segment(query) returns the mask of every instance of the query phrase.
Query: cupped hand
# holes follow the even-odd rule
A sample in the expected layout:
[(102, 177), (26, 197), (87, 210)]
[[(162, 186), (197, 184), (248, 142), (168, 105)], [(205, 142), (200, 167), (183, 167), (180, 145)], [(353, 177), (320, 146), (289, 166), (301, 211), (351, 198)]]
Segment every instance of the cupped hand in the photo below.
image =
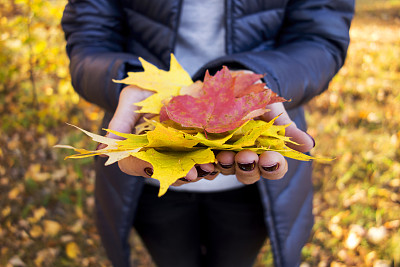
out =
[[(221, 151), (216, 156), (218, 164), (205, 164), (196, 166), (196, 170), (192, 169), (185, 177), (179, 180), (173, 185), (178, 186), (190, 182), (195, 182), (203, 178), (211, 180), (216, 178), (219, 173), (226, 175), (235, 174), (238, 180), (244, 184), (251, 184), (257, 182), (261, 177), (272, 180), (282, 179), (288, 170), (288, 164), (286, 160), (280, 153), (273, 151), (266, 151), (259, 155), (249, 150), (244, 150), (237, 153), (230, 151)], [(310, 151), (315, 145), (314, 139), (307, 133), (299, 129), (296, 125), (290, 118), (282, 103), (275, 103), (267, 106), (268, 112), (258, 118), (268, 122), (280, 115), (275, 121), (275, 125), (289, 125), (285, 131), (286, 136), (292, 138), (290, 139), (300, 145), (295, 145), (291, 143), (286, 144), (291, 148), (304, 153)]]
[[(260, 176), (267, 179), (274, 180), (282, 178), (286, 173), (288, 169), (288, 164), (285, 158), (280, 153), (272, 151), (266, 151), (258, 156), (256, 153), (249, 150), (244, 150), (237, 153), (230, 151), (221, 151), (216, 157), (218, 162), (217, 167), (221, 173), (227, 175), (232, 174), (236, 174), (238, 180), (245, 184), (250, 184), (254, 183), (260, 179)], [(285, 133), (293, 141), (300, 145), (286, 144), (291, 148), (301, 152), (309, 152), (315, 145), (314, 139), (305, 132), (297, 128), (296, 124), (291, 120), (282, 103), (275, 103), (266, 107), (270, 110), (258, 118), (267, 122), (280, 115), (275, 121), (276, 125), (289, 125), (286, 129)]]
[[(113, 117), (108, 126), (109, 129), (123, 133), (132, 133), (135, 126), (143, 120), (142, 118), (151, 114), (142, 114), (134, 112), (139, 108), (133, 104), (139, 102), (150, 96), (152, 92), (131, 85), (126, 87), (121, 91), (118, 105)], [(153, 168), (151, 164), (132, 156), (128, 157), (118, 161), (119, 168), (124, 172), (130, 175), (137, 176), (142, 176), (148, 178), (152, 176), (153, 172)], [(215, 178), (219, 172), (214, 169), (214, 164), (200, 164), (202, 165), (197, 165), (191, 169), (187, 175), (173, 184), (175, 186), (179, 186), (186, 183), (197, 181), (204, 178), (210, 180)], [(121, 139), (121, 137), (108, 132), (107, 137), (118, 139)], [(100, 149), (106, 147), (106, 145), (102, 144), (97, 148)]]
[[(238, 180), (245, 184), (249, 184), (254, 183), (262, 177), (273, 180), (282, 178), (286, 173), (288, 169), (287, 161), (279, 152), (267, 151), (258, 156), (254, 151), (245, 150), (237, 153), (229, 151), (223, 151), (217, 154), (216, 158), (219, 164), (203, 164), (194, 166), (186, 175), (175, 182), (172, 186), (179, 186), (184, 184), (198, 181), (202, 179), (214, 180), (219, 173), (227, 175), (232, 174), (236, 174)], [(141, 119), (144, 115), (134, 112), (139, 108), (133, 104), (141, 101), (151, 95), (152, 93), (134, 86), (127, 86), (121, 92), (117, 109), (112, 119), (109, 124), (108, 128), (123, 133), (132, 133), (135, 126)], [(296, 150), (302, 152), (309, 152), (314, 146), (314, 139), (305, 132), (298, 129), (287, 113), (282, 103), (275, 103), (266, 107), (271, 110), (258, 118), (269, 122), (278, 115), (280, 115), (274, 123), (278, 125), (286, 125), (290, 124), (286, 129), (286, 136), (291, 137), (291, 140), (301, 145), (286, 144)], [(151, 177), (153, 173), (153, 168), (151, 164), (147, 162), (131, 156), (118, 161), (119, 168), (124, 172), (130, 175), (147, 177)], [(108, 137), (119, 139), (119, 137), (109, 132)], [(104, 146), (99, 146), (99, 149), (104, 148)]]

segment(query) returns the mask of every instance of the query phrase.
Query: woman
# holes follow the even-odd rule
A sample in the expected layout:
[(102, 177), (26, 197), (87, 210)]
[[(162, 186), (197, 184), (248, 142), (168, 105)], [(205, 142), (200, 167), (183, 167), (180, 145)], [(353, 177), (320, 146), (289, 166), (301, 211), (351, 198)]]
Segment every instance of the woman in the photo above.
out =
[[(286, 134), (301, 145), (294, 148), (305, 153), (313, 147), (313, 139), (307, 134), (302, 105), (325, 90), (329, 82), (344, 63), (349, 41), (349, 29), (354, 10), (354, 0), (277, 0), (273, 1), (237, 0), (171, 0), (157, 1), (127, 0), (123, 1), (107, 0), (70, 0), (65, 9), (62, 24), (67, 40), (67, 51), (71, 61), (71, 74), (73, 86), (80, 95), (106, 110), (102, 127), (130, 133), (140, 119), (132, 104), (147, 97), (149, 93), (133, 86), (123, 88), (111, 80), (123, 78), (128, 71), (142, 71), (138, 56), (164, 69), (169, 69), (170, 53), (174, 53), (183, 67), (189, 71), (195, 81), (201, 79), (207, 69), (213, 74), (224, 66), (237, 70), (246, 70), (265, 75), (266, 86), (291, 102), (269, 106), (271, 110), (261, 119), (268, 120), (282, 113), (277, 123), (282, 124), (293, 121)], [(251, 266), (268, 233), (276, 266), (299, 266), (302, 247), (308, 238), (313, 224), (311, 166), (310, 162), (286, 161), (279, 153), (267, 152), (259, 156), (248, 151), (236, 153), (223, 152), (217, 155), (218, 165), (207, 164), (196, 166), (161, 198), (157, 198), (152, 173), (151, 165), (131, 157), (105, 168), (103, 157), (96, 160), (96, 188), (95, 192), (98, 229), (108, 255), (114, 266), (129, 266), (129, 246), (126, 240), (133, 223), (158, 266)]]

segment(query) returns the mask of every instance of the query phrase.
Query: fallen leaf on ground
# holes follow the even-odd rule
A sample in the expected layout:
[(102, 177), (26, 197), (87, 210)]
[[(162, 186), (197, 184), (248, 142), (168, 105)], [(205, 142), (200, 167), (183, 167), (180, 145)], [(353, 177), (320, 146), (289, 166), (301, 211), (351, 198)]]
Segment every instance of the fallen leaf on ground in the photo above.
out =
[(66, 246), (65, 251), (68, 257), (72, 259), (76, 259), (80, 254), (80, 249), (78, 245), (74, 242), (69, 242)]
[(45, 235), (54, 236), (58, 234), (61, 228), (61, 226), (58, 222), (51, 220), (43, 220), (43, 224), (44, 230)]

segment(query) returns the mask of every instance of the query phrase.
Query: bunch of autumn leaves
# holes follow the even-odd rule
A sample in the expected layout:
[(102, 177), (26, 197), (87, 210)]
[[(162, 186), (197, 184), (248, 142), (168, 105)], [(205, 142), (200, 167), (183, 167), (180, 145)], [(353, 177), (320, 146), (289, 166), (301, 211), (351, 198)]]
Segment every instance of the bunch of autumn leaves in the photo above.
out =
[(103, 154), (109, 156), (106, 165), (114, 163), (126, 157), (133, 156), (150, 163), (153, 167), (153, 173), (152, 178), (159, 180), (160, 184), (159, 196), (164, 195), (169, 186), (180, 178), (184, 177), (195, 164), (201, 164), (212, 163), (216, 161), (214, 151), (228, 150), (237, 151), (248, 149), (260, 154), (265, 151), (277, 151), (284, 156), (300, 160), (309, 160), (313, 158), (288, 147), (285, 143), (293, 143), (285, 134), (285, 128), (289, 125), (274, 125), (275, 119), (269, 122), (253, 119), (269, 111), (264, 108), (269, 104), (286, 101), (267, 88), (264, 83), (259, 82), (263, 75), (243, 72), (231, 72), (226, 66), (212, 77), (207, 71), (203, 82), (193, 82), (189, 75), (179, 64), (171, 54), (170, 71), (161, 70), (140, 58), (144, 71), (128, 73), (128, 77), (120, 81), (115, 82), (134, 85), (155, 93), (140, 103), (132, 103), (142, 108), (137, 112), (156, 114), (157, 116), (136, 127), (135, 134), (121, 133), (107, 129), (105, 130), (123, 138), (119, 140), (97, 135), (78, 128), (89, 136), (95, 141), (108, 145), (100, 150), (92, 151), (61, 145), (56, 146), (73, 149), (80, 154), (71, 155), (66, 158), (81, 158)]

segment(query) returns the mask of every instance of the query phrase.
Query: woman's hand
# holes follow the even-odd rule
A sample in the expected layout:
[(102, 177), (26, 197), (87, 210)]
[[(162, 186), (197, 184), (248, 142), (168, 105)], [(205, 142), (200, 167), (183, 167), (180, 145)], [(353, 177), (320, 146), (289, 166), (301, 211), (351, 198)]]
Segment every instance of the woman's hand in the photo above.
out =
[[(202, 179), (214, 180), (220, 172), (225, 175), (235, 174), (240, 182), (247, 184), (251, 184), (257, 182), (261, 177), (272, 180), (280, 179), (285, 175), (288, 170), (288, 165), (286, 160), (280, 153), (272, 151), (266, 151), (259, 155), (249, 150), (244, 150), (237, 153), (230, 151), (221, 151), (216, 157), (218, 162), (216, 165), (212, 164), (203, 164), (194, 166), (185, 177), (180, 179), (173, 184), (173, 186), (179, 186), (188, 183), (196, 182)], [(280, 125), (289, 125), (286, 129), (286, 135), (293, 141), (301, 145), (286, 144), (292, 148), (301, 152), (308, 152), (315, 146), (314, 139), (305, 132), (297, 128), (296, 124), (291, 120), (282, 103), (275, 103), (266, 107), (271, 110), (258, 118), (269, 122), (277, 116), (281, 115), (276, 119), (275, 124)], [(149, 163), (142, 162), (139, 169), (149, 167)], [(131, 157), (127, 159), (133, 161), (129, 164), (138, 164), (136, 159)], [(147, 177), (151, 176), (142, 172), (140, 175)]]
[[(203, 164), (194, 166), (185, 176), (174, 183), (173, 186), (179, 186), (183, 184), (194, 182), (204, 179), (212, 180), (216, 178), (219, 173), (227, 175), (232, 174), (236, 174), (238, 180), (245, 184), (250, 184), (259, 180), (261, 175), (264, 178), (273, 180), (282, 178), (286, 173), (288, 169), (287, 162), (279, 152), (267, 151), (258, 156), (255, 152), (245, 150), (237, 153), (229, 151), (223, 151), (217, 154), (216, 158), (219, 164)], [(152, 93), (134, 86), (127, 86), (122, 91), (117, 109), (107, 128), (120, 132), (127, 133), (132, 133), (135, 126), (144, 115), (134, 112), (139, 108), (131, 103), (138, 103), (152, 94)], [(291, 124), (286, 129), (286, 135), (299, 144), (298, 146), (290, 144), (287, 145), (301, 152), (309, 152), (314, 146), (314, 141), (312, 137), (306, 133), (298, 129), (289, 117), (282, 103), (276, 103), (267, 106), (271, 110), (258, 118), (266, 121), (270, 121), (278, 115), (280, 115), (274, 124), (283, 125)], [(151, 164), (147, 162), (131, 156), (118, 161), (119, 168), (127, 174), (136, 176), (151, 177), (153, 173), (153, 169)], [(121, 138), (110, 133), (107, 137), (116, 138)]]
[[(141, 101), (150, 96), (152, 92), (131, 85), (124, 88), (121, 92), (118, 105), (115, 113), (108, 126), (109, 129), (123, 133), (132, 133), (134, 128), (141, 120), (144, 115), (135, 112), (139, 108), (133, 104)], [(118, 161), (119, 168), (124, 172), (130, 175), (137, 176), (142, 176), (148, 178), (152, 176), (153, 172), (153, 168), (151, 164), (132, 156), (128, 157)], [(214, 168), (214, 164), (200, 164), (202, 165), (197, 165), (191, 169), (187, 175), (172, 185), (178, 186), (185, 183), (197, 181), (203, 178), (212, 179), (216, 177), (218, 173)], [(118, 139), (122, 138), (111, 133), (106, 136), (108, 137)], [(98, 149), (103, 149), (106, 145), (100, 144)]]
[[(144, 114), (134, 112), (139, 108), (133, 104), (141, 101), (145, 99), (153, 93), (131, 85), (126, 87), (121, 91), (118, 105), (113, 117), (110, 122), (108, 126), (109, 129), (123, 133), (132, 133), (135, 126), (140, 120)], [(152, 168), (151, 164), (139, 159), (130, 156), (117, 162), (122, 171), (128, 174), (138, 176), (149, 176), (148, 174)], [(108, 132), (107, 137), (118, 139), (121, 139), (121, 137)], [(106, 145), (100, 144), (98, 149), (103, 149)]]
[[(218, 153), (216, 157), (218, 161), (217, 167), (220, 172), (225, 175), (236, 174), (238, 180), (245, 184), (252, 184), (259, 180), (261, 176), (267, 179), (275, 180), (283, 177), (286, 173), (288, 169), (288, 165), (286, 160), (280, 153), (272, 151), (264, 151), (259, 157), (256, 153), (249, 150), (245, 150), (237, 153), (229, 151), (223, 151)], [(292, 141), (293, 141), (301, 145), (286, 144), (296, 150), (302, 152), (308, 152), (315, 146), (314, 139), (305, 132), (298, 129), (294, 122), (289, 117), (282, 103), (275, 103), (266, 107), (271, 110), (258, 118), (268, 122), (277, 116), (280, 115), (274, 123), (278, 125), (286, 125), (290, 124), (286, 129), (286, 136), (290, 137)]]

